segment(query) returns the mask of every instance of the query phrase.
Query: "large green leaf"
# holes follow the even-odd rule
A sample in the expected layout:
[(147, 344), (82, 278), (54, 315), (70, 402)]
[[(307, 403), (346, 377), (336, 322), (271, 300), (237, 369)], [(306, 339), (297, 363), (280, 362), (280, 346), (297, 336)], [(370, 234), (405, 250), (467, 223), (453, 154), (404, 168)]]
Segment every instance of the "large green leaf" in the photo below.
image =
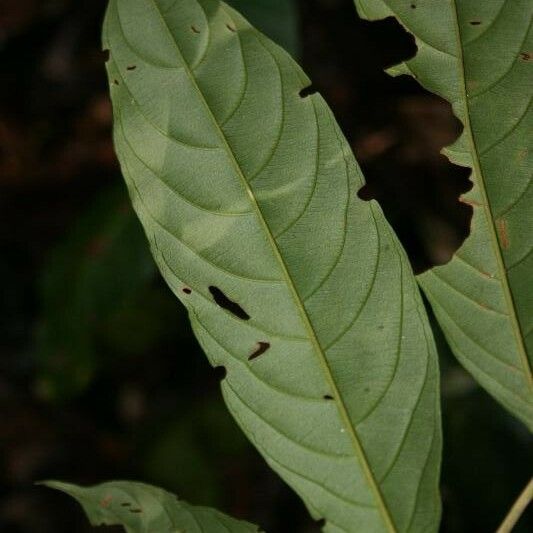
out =
[(455, 113), (464, 125), (463, 135), (446, 151), (453, 162), (472, 168), (473, 190), (463, 199), (474, 208), (471, 235), (449, 264), (432, 270), (419, 278), (455, 353), (462, 363), (490, 393), (533, 429), (533, 384), (531, 370), (533, 358), (533, 220), (532, 155), (530, 146), (533, 135), (533, 116), (531, 104), (533, 33), (531, 27), (533, 4), (530, 0), (355, 0), (361, 15), (372, 20), (394, 15), (415, 37), (419, 52), (414, 58), (393, 69), (392, 74), (411, 74), (425, 87), (451, 102)]
[(83, 487), (55, 481), (43, 483), (48, 487), (62, 491), (76, 499), (82, 506), (93, 526), (109, 525), (122, 525), (127, 533), (246, 533), (257, 533), (259, 528), (249, 523), (237, 520), (210, 508), (193, 506), (176, 498), (176, 496), (161, 489), (141, 483), (121, 481), (108, 482), (94, 487)]
[(236, 12), (218, 0), (111, 0), (104, 28), (104, 46), (111, 51), (108, 68), (115, 119), (115, 145), (131, 195), (165, 280), (188, 309), (196, 335), (213, 365), (227, 368), (221, 389), (229, 409), (269, 464), (298, 492), (315, 518), (326, 518), (325, 531), (436, 531), (439, 515), (438, 481), (441, 443), (437, 365), (434, 343), (415, 280), (406, 257), (376, 203), (364, 203), (356, 195), (364, 180), (348, 146), (323, 98), (309, 90), (310, 81), (289, 55), (253, 28)]

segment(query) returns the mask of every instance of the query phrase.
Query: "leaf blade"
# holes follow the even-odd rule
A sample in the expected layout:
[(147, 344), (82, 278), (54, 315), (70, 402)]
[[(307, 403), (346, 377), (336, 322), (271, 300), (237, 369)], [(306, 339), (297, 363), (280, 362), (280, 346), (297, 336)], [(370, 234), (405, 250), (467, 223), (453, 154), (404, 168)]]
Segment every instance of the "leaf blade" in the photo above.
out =
[[(166, 282), (188, 309), (195, 332), (213, 366), (223, 366), (228, 370), (221, 389), (231, 412), (271, 465), (300, 494), (315, 518), (327, 518), (326, 530), (405, 531), (435, 531), (439, 516), (438, 485), (440, 442), (437, 367), (433, 341), (410, 266), (377, 205), (363, 203), (356, 194), (363, 181), (355, 160), (327, 105), (319, 95), (299, 96), (311, 82), (287, 54), (253, 29), (234, 11), (218, 1), (178, 1), (176, 13), (164, 1), (137, 0), (125, 3), (111, 1), (104, 30), (104, 45), (112, 51), (108, 69), (116, 122), (115, 143), (132, 198)], [(269, 346), (259, 357), (250, 359), (259, 342)], [(140, 19), (147, 28), (141, 39), (134, 34)]]
[(414, 58), (393, 69), (396, 73), (413, 75), (422, 85), (451, 102), (455, 113), (465, 126), (464, 132), (446, 152), (452, 162), (473, 168), (473, 189), (462, 200), (473, 207), (472, 231), (463, 246), (448, 265), (437, 267), (418, 278), (457, 357), (483, 387), (531, 429), (533, 425), (533, 384), (531, 370), (533, 355), (533, 304), (531, 290), (533, 266), (531, 253), (532, 241), (527, 229), (533, 223), (528, 205), (532, 198), (530, 157), (527, 142), (533, 133), (530, 91), (531, 69), (522, 55), (533, 43), (533, 34), (531, 30), (532, 6), (527, 2), (490, 1), (482, 3), (469, 1), (399, 3), (393, 0), (368, 1), (355, 0), (363, 17), (373, 19), (394, 15), (406, 29), (415, 35), (418, 51)]
[(48, 487), (65, 493), (76, 499), (83, 508), (92, 526), (113, 525), (123, 526), (127, 532), (136, 533), (159, 531), (201, 533), (205, 531), (216, 533), (258, 533), (258, 527), (243, 521), (236, 520), (213, 509), (194, 506), (177, 499), (175, 495), (158, 488), (138, 482), (117, 481), (105, 483), (91, 487), (84, 487), (57, 481), (50, 481), (42, 484)]

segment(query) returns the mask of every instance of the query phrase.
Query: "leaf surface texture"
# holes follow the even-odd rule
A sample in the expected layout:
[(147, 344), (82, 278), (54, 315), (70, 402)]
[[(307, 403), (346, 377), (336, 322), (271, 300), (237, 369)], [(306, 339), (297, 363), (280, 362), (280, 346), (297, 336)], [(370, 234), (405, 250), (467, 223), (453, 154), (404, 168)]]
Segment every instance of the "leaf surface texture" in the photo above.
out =
[(170, 287), (187, 308), (196, 334), (213, 366), (227, 369), (221, 388), (230, 411), (268, 463), (300, 495), (315, 519), (326, 519), (325, 532), (437, 531), (440, 510), (438, 487), (441, 441), (436, 354), (429, 326), (410, 264), (376, 203), (366, 204), (356, 196), (364, 181), (350, 149), (323, 98), (309, 89), (310, 81), (287, 53), (249, 25), (235, 10), (216, 0), (111, 0), (106, 18), (103, 45), (110, 50), (108, 69), (115, 120), (115, 144), (136, 211), (143, 224), (157, 262)]
[(258, 533), (259, 527), (237, 520), (210, 508), (194, 506), (177, 499), (175, 495), (158, 488), (137, 482), (115, 481), (91, 487), (84, 487), (53, 481), (44, 484), (49, 487), (64, 492), (77, 500), (83, 508), (93, 526), (112, 525), (123, 526), (127, 533), (229, 533)]
[(533, 208), (532, 166), (533, 111), (531, 103), (533, 80), (533, 3), (529, 0), (420, 0), (416, 1), (388, 0), (355, 0), (361, 15), (371, 20), (393, 16), (415, 36), (418, 52), (414, 58), (392, 69), (392, 74), (410, 74), (429, 90), (448, 100), (464, 126), (464, 133), (446, 152), (452, 162), (472, 168), (473, 189), (462, 199), (473, 207), (471, 235), (449, 264), (433, 269), (419, 278), (455, 354), (485, 389), (532, 429), (533, 425), (533, 384), (531, 370), (533, 359)]

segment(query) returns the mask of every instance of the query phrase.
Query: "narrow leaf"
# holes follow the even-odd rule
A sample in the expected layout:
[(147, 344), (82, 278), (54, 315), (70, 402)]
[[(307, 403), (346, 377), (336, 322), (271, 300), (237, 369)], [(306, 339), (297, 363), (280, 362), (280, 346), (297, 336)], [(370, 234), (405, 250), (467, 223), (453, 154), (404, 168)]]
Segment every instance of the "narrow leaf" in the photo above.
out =
[(437, 531), (440, 509), (438, 486), (441, 442), (437, 366), (434, 343), (415, 280), (406, 257), (376, 203), (365, 203), (356, 196), (364, 181), (352, 154), (325, 101), (310, 89), (311, 82), (288, 54), (250, 26), (237, 12), (217, 0), (111, 0), (104, 28), (104, 46), (110, 50), (108, 68), (115, 119), (115, 144), (131, 196), (165, 280), (188, 309), (194, 329), (213, 366), (227, 369), (221, 388), (230, 411), (269, 464), (296, 490), (316, 519), (325, 518), (327, 532)]
[(70, 495), (80, 503), (93, 526), (112, 525), (123, 526), (127, 533), (149, 533), (162, 532), (177, 533), (181, 532), (192, 533), (258, 533), (259, 527), (230, 517), (210, 508), (194, 506), (179, 500), (174, 495), (156, 487), (136, 482), (117, 481), (105, 483), (94, 487), (83, 487), (51, 480), (44, 485)]
[(533, 3), (529, 0), (412, 0), (355, 0), (361, 15), (371, 20), (394, 15), (407, 30), (414, 34), (419, 49), (416, 57), (393, 69), (392, 74), (411, 74), (425, 87), (451, 102), (455, 113), (464, 125), (464, 132), (454, 145), (446, 150), (452, 162), (472, 168), (473, 189), (463, 200), (474, 208), (471, 235), (449, 264), (432, 270), (419, 278), (451, 346), (459, 360), (494, 397), (533, 429), (533, 384), (531, 370), (533, 358), (533, 219), (532, 154), (530, 146), (533, 135), (533, 112), (531, 104), (531, 88), (533, 81), (533, 32), (532, 27)]

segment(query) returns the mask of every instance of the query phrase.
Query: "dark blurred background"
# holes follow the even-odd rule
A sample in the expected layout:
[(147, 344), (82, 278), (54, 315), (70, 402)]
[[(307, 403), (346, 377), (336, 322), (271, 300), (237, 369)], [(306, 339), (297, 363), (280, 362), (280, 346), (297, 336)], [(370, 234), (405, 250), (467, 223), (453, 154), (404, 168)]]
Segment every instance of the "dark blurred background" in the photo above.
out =
[[(218, 379), (194, 340), (184, 312), (156, 273), (143, 234), (131, 210), (111, 142), (112, 119), (99, 36), (106, 0), (0, 0), (0, 254), (0, 532), (42, 533), (82, 532), (90, 530), (79, 508), (67, 498), (32, 484), (39, 479), (57, 478), (87, 485), (114, 478), (136, 479), (161, 486), (194, 503), (212, 506), (257, 523), (271, 533), (319, 531), (300, 502), (264, 463), (227, 414), (219, 393)], [(450, 164), (438, 151), (458, 136), (461, 128), (447, 103), (424, 91), (411, 78), (390, 78), (382, 70), (415, 53), (414, 41), (393, 20), (371, 23), (358, 20), (351, 0), (233, 0), (256, 25), (289, 49), (301, 62), (335, 112), (368, 178), (362, 197), (378, 199), (406, 248), (416, 272), (447, 261), (468, 234), (471, 212), (457, 197), (469, 188), (468, 172)], [(437, 329), (441, 357), (445, 444), (442, 486), (444, 508), (443, 533), (493, 532), (528, 479), (532, 458), (528, 432), (489, 398), (454, 361)], [(531, 516), (525, 516), (516, 531), (533, 531)]]

